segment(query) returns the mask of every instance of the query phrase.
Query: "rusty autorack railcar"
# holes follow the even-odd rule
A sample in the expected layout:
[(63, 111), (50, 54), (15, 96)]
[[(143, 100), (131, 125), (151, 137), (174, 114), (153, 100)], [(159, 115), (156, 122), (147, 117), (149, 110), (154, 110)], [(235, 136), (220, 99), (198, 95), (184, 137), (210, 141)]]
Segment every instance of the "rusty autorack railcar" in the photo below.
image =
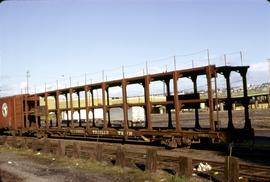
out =
[[(172, 147), (190, 143), (195, 140), (203, 140), (207, 139), (217, 142), (229, 142), (240, 139), (251, 139), (254, 135), (254, 131), (251, 125), (251, 121), (249, 117), (249, 99), (247, 93), (247, 82), (246, 77), (248, 66), (226, 66), (218, 67), (214, 65), (209, 65), (201, 67), (146, 75), (141, 76), (85, 85), (33, 94), (19, 95), (0, 98), (0, 105), (2, 109), (2, 113), (0, 117), (0, 126), (2, 130), (15, 135), (21, 135), (43, 137), (80, 137), (91, 138), (95, 137), (119, 140), (134, 140), (148, 142), (159, 142)], [(221, 128), (215, 116), (218, 111), (218, 98), (215, 94), (217, 88), (213, 83), (218, 75), (223, 76), (226, 82), (226, 97), (221, 99), (225, 102), (228, 118), (228, 123), (226, 128)], [(244, 116), (244, 128), (235, 128), (233, 122), (232, 104), (236, 101), (242, 104)], [(232, 72), (238, 73), (242, 79), (242, 96), (235, 98), (231, 97), (231, 80), (230, 76)], [(164, 82), (165, 94), (162, 100), (155, 100), (151, 99), (150, 90), (150, 84), (157, 81)], [(133, 84), (137, 84), (142, 86), (144, 91), (143, 100), (131, 101), (127, 94), (127, 87)], [(136, 124), (129, 120), (129, 108), (136, 107), (143, 108), (144, 112), (144, 120)], [(194, 113), (194, 127), (185, 128), (181, 120), (184, 108)], [(164, 108), (166, 117), (159, 125), (153, 121), (152, 112), (155, 107)], [(180, 78), (187, 78), (192, 81), (193, 89), (192, 93), (184, 94), (180, 94), (181, 83)], [(207, 108), (208, 124), (206, 127), (201, 126), (200, 121), (200, 110), (203, 103)], [(207, 88), (206, 93), (203, 95), (198, 92), (198, 76), (202, 76), (206, 80)], [(118, 107), (121, 116), (117, 124), (112, 120), (110, 112)], [(112, 98), (109, 92), (110, 88), (116, 87), (121, 89), (121, 97), (117, 98)], [(95, 115), (97, 109), (102, 110), (102, 118), (98, 118)], [(101, 95), (98, 99), (94, 95), (94, 90), (101, 90)]]

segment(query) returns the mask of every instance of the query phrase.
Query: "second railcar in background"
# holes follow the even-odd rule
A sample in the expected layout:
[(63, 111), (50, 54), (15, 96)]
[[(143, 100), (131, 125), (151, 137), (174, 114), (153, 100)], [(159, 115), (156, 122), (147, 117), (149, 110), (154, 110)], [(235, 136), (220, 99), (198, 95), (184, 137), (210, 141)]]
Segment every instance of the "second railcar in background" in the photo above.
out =
[(2, 97), (0, 100), (1, 113), (0, 116), (0, 127), (2, 130), (3, 131), (14, 131), (18, 129), (23, 129), (24, 127), (25, 116), (24, 113), (24, 97), (25, 99), (26, 95), (15, 95), (17, 96)]

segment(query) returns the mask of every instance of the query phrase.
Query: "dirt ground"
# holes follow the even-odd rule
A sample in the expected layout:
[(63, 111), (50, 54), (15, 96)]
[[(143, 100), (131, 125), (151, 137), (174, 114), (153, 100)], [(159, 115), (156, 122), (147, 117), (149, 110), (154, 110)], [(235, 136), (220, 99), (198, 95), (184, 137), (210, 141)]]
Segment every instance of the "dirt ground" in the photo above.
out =
[(50, 182), (48, 181), (60, 182), (87, 181), (91, 182), (102, 181), (106, 182), (117, 181), (122, 181), (109, 176), (101, 175), (93, 173), (83, 173), (75, 168), (70, 166), (60, 166), (56, 160), (48, 160), (40, 158), (34, 158), (30, 156), (26, 155), (20, 155), (12, 153), (1, 152), (0, 157), (0, 164), (1, 174), (8, 172), (9, 174), (9, 178), (3, 179), (3, 176), (1, 181), (14, 181), (37, 182)]

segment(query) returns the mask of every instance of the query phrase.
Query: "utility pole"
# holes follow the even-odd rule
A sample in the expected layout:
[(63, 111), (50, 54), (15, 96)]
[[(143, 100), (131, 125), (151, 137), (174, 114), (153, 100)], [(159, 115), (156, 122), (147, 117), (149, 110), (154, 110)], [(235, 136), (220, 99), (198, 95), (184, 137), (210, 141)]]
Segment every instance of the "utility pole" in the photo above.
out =
[(26, 73), (27, 82), (27, 86), (26, 91), (28, 95), (29, 92), (29, 85), (30, 71), (28, 69)]
[(208, 65), (210, 65), (210, 56), (209, 49), (207, 49), (207, 53)]
[(148, 75), (148, 61), (146, 61), (146, 68), (145, 66), (146, 71), (146, 75)]
[(176, 56), (174, 56), (174, 71), (176, 71), (176, 66), (177, 68), (176, 61)]
[(241, 66), (243, 66), (243, 55), (241, 50), (240, 53)]
[(122, 74), (123, 80), (125, 78), (125, 74), (124, 65), (122, 65)]
[(225, 53), (224, 55), (224, 61), (226, 67), (227, 65), (227, 58)]

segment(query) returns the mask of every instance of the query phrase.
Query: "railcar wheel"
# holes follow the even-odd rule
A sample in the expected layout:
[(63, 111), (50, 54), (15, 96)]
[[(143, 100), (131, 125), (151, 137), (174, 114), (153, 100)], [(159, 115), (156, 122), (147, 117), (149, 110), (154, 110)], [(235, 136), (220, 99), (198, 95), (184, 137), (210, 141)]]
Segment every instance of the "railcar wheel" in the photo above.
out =
[(201, 145), (206, 146), (208, 146), (212, 144), (212, 139), (210, 138), (200, 138), (200, 141)]
[(165, 146), (166, 148), (170, 149), (177, 148), (178, 144), (175, 138), (171, 137), (173, 138), (163, 138), (165, 139), (161, 140), (161, 144)]
[(43, 138), (47, 138), (49, 136), (44, 132), (37, 132), (36, 135), (37, 138), (39, 139)]

